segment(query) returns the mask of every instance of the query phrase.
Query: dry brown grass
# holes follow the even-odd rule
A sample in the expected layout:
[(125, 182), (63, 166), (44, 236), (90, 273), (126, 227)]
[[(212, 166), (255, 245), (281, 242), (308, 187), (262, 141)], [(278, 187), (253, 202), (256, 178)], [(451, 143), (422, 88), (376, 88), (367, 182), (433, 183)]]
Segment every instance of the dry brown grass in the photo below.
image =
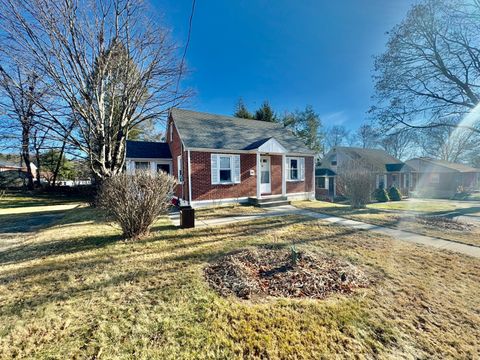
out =
[(423, 221), (413, 214), (389, 212), (371, 208), (361, 209), (351, 209), (348, 205), (335, 204), (318, 201), (307, 201), (303, 202), (296, 202), (295, 206), (323, 213), (346, 218), (376, 225), (395, 228), (415, 233), (453, 241), (473, 245), (480, 246), (480, 226), (473, 225), (461, 230), (439, 226), (433, 222), (427, 222)]
[[(120, 242), (119, 230), (97, 221), (98, 213), (91, 209), (71, 210), (60, 223), (0, 254), (0, 358), (101, 358), (146, 358), (150, 359), (223, 358), (317, 359), (322, 358), (479, 358), (480, 318), (480, 260), (423, 247), (374, 234), (326, 224), (320, 221), (298, 217), (268, 218), (223, 227), (183, 230), (175, 230), (164, 220), (159, 220), (149, 238), (136, 242)], [(338, 295), (321, 300), (264, 299), (256, 302), (220, 297), (205, 283), (203, 272), (206, 265), (235, 250), (267, 245), (283, 248), (289, 247), (294, 239), (299, 250), (331, 254), (381, 274), (379, 283), (350, 297)]]
[(213, 206), (209, 207), (199, 208), (195, 210), (195, 215), (198, 220), (203, 220), (220, 217), (228, 217), (245, 216), (263, 213), (266, 211), (258, 207), (248, 205), (234, 204), (236, 205), (231, 205)]

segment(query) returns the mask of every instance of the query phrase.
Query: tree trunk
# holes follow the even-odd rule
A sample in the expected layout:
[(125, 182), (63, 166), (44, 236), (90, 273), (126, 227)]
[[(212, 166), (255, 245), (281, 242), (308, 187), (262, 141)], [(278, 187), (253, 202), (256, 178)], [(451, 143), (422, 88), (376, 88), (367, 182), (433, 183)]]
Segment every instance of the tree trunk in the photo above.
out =
[(52, 187), (55, 187), (57, 178), (60, 168), (61, 164), (63, 160), (63, 156), (66, 144), (67, 139), (65, 138), (63, 141), (59, 156), (56, 165), (53, 175), (52, 183)]
[(22, 155), (27, 171), (28, 184), (27, 187), (29, 190), (33, 190), (34, 186), (32, 169), (31, 168), (30, 155), (29, 151), (30, 139), (30, 131), (29, 127), (25, 126), (24, 126), (22, 130)]

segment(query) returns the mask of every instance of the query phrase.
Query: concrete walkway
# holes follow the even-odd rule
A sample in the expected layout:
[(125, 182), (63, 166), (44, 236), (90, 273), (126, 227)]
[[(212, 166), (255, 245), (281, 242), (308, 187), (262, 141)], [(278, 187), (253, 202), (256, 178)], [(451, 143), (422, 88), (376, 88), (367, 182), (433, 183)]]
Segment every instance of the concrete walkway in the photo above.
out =
[[(480, 258), (480, 247), (418, 234), (406, 231), (374, 225), (357, 221), (297, 208), (291, 205), (282, 206), (265, 209), (265, 213), (250, 215), (230, 217), (223, 217), (201, 220), (196, 220), (196, 227), (201, 228), (209, 226), (221, 225), (225, 225), (242, 221), (249, 221), (261, 218), (278, 216), (297, 215), (320, 219), (330, 223), (355, 229), (372, 231), (390, 236), (395, 239), (434, 247), (440, 249), (461, 253), (473, 257)], [(174, 213), (169, 216), (174, 224), (179, 227), (179, 213)]]

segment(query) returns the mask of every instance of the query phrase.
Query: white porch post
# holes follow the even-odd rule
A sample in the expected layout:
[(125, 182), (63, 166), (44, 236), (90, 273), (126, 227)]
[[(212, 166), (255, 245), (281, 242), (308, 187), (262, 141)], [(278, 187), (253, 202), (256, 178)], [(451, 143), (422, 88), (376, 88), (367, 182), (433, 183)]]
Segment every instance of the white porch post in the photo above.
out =
[(286, 155), (284, 154), (282, 154), (282, 196), (286, 196)]
[(261, 197), (261, 167), (260, 154), (258, 151), (256, 154), (256, 189), (257, 199), (260, 199)]

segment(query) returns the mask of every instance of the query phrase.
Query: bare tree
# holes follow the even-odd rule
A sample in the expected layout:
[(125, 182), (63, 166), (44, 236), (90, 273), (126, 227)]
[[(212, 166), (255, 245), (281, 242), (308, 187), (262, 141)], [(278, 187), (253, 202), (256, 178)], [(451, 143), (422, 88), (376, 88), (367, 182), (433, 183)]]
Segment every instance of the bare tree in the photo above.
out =
[(402, 160), (406, 160), (409, 156), (413, 156), (416, 152), (417, 144), (416, 140), (417, 138), (417, 134), (414, 130), (406, 128), (408, 129), (402, 129), (388, 133), (382, 136), (379, 141), (382, 148), (388, 153), (398, 159)]
[(461, 127), (480, 134), (480, 124), (478, 116), (472, 121), (458, 122), (477, 106), (480, 98), (480, 7), (478, 2), (471, 2), (464, 0), (426, 0), (421, 3), (414, 5), (404, 20), (391, 31), (386, 53), (376, 58), (375, 67), (376, 95), (377, 105), (372, 110), (375, 117), (384, 125), (395, 126), (400, 125), (414, 128)]
[(339, 188), (347, 198), (352, 208), (363, 208), (371, 201), (371, 197), (374, 190), (375, 182), (375, 169), (362, 161), (358, 160), (349, 160), (342, 163), (337, 170), (337, 183)]
[(349, 131), (342, 125), (334, 125), (326, 130), (325, 135), (325, 143), (327, 151), (337, 146), (345, 145), (349, 140)]
[(371, 125), (367, 124), (362, 124), (357, 130), (354, 135), (354, 144), (359, 146), (363, 148), (373, 148), (378, 147), (380, 134), (378, 130)]
[[(34, 176), (31, 165), (32, 161), (30, 152), (33, 144), (32, 138), (36, 125), (36, 118), (37, 114), (40, 110), (38, 105), (46, 93), (41, 82), (41, 78), (35, 68), (28, 68), (23, 64), (14, 62), (9, 64), (8, 67), (0, 65), (0, 92), (2, 95), (0, 105), (6, 117), (12, 122), (13, 126), (9, 126), (7, 119), (4, 119), (3, 125), (8, 128), (11, 137), (16, 128), (20, 129), (19, 135), (21, 147), (21, 155), (27, 171), (28, 188), (33, 190), (34, 184)], [(6, 55), (0, 51), (0, 53), (5, 60)]]
[(67, 133), (69, 142), (87, 154), (94, 175), (100, 180), (110, 177), (120, 172), (124, 164), (126, 140), (131, 129), (144, 121), (161, 119), (165, 117), (170, 107), (177, 104), (185, 97), (187, 93), (175, 91), (176, 82), (181, 71), (174, 44), (170, 41), (166, 30), (158, 26), (151, 13), (140, 2), (133, 0), (68, 0), (60, 2), (53, 0), (0, 0), (0, 27), (8, 40), (1, 45), (13, 51), (20, 51), (32, 61), (37, 62), (48, 77), (47, 81), (58, 97), (69, 110), (71, 118), (75, 121), (73, 131), (69, 132), (62, 116), (50, 114), (53, 121), (51, 128), (59, 133)]

